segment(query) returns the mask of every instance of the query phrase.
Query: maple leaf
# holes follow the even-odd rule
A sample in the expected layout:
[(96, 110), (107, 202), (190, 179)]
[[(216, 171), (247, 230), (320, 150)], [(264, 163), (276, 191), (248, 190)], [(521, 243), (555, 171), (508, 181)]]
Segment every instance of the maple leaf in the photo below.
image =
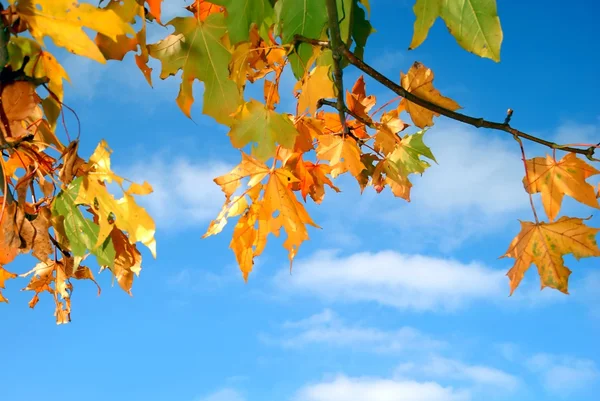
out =
[(141, 269), (142, 256), (135, 244), (132, 244), (125, 234), (115, 227), (110, 234), (111, 243), (114, 244), (115, 252), (114, 264), (108, 268), (112, 271), (120, 287), (130, 295), (132, 295), (131, 290), (135, 276), (139, 276)]
[(146, 0), (149, 6), (150, 12), (155, 19), (160, 23), (161, 17), (161, 12), (162, 0)]
[(190, 5), (185, 7), (185, 9), (193, 13), (195, 18), (200, 21), (204, 21), (210, 15), (216, 13), (224, 13), (224, 8), (217, 5), (211, 2), (204, 0), (194, 0)]
[(145, 209), (137, 204), (132, 196), (126, 193), (123, 197), (117, 200), (109, 192), (105, 185), (95, 179), (84, 176), (74, 181), (82, 180), (77, 197), (74, 204), (84, 204), (90, 206), (94, 212), (98, 215), (98, 223), (99, 227), (98, 238), (92, 249), (102, 246), (112, 230), (114, 226), (128, 233), (130, 243), (140, 242), (148, 247), (154, 257), (156, 256), (156, 245), (154, 237), (155, 229), (155, 223)]
[[(282, 169), (276, 169), (269, 177), (268, 181), (265, 187), (263, 207), (266, 216), (271, 216), (269, 224), (271, 232), (277, 234), (279, 229), (283, 227), (287, 235), (283, 245), (288, 251), (288, 257), (290, 261), (290, 269), (294, 258), (295, 257), (302, 242), (309, 239), (308, 233), (306, 227), (307, 224), (317, 228), (321, 228), (314, 223), (301, 203), (296, 198), (294, 194), (289, 187), (290, 182), (298, 181), (289, 171)], [(271, 217), (278, 213), (277, 217)]]
[[(0, 267), (0, 290), (5, 288), (5, 281), (7, 280), (16, 278), (18, 275), (14, 273), (9, 272), (6, 270), (1, 266)], [(0, 293), (0, 303), (8, 303), (8, 299), (6, 299), (3, 295), (1, 290)]]
[[(112, 10), (102, 10), (91, 4), (80, 3), (76, 0), (19, 0), (16, 4), (16, 9), (20, 17), (28, 24), (31, 35), (42, 45), (44, 36), (49, 36), (57, 46), (64, 47), (72, 53), (88, 57), (101, 63), (107, 62), (98, 48), (82, 28), (88, 28), (98, 32), (116, 41), (118, 35), (134, 34), (133, 28), (124, 21)], [(12, 4), (16, 0), (11, 0)]]
[(304, 161), (301, 153), (294, 153), (285, 159), (285, 166), (291, 170), (294, 176), (298, 178), (298, 182), (292, 183), (292, 190), (300, 190), (305, 203), (308, 194), (312, 198), (315, 203), (320, 204), (324, 198), (325, 192), (325, 184), (337, 192), (340, 192), (340, 189), (334, 185), (327, 175), (331, 173), (331, 166), (324, 164), (316, 164), (310, 161)]
[[(279, 235), (281, 228), (288, 234), (283, 246), (288, 250), (288, 256), (291, 264), (302, 242), (308, 239), (307, 224), (318, 228), (307, 213), (302, 204), (298, 202), (289, 186), (299, 181), (291, 172), (283, 168), (269, 168), (262, 162), (242, 152), (242, 162), (229, 173), (215, 179), (216, 183), (221, 186), (226, 198), (223, 208), (216, 220), (212, 221), (203, 238), (219, 233), (225, 225), (228, 217), (240, 216), (235, 226), (230, 246), (234, 253), (245, 281), (252, 269), (254, 257), (260, 255), (265, 247), (268, 234)], [(247, 184), (249, 188), (240, 196), (233, 196), (245, 178), (250, 178)], [(267, 179), (266, 184), (262, 184), (263, 179)], [(264, 196), (259, 199), (262, 191)], [(250, 203), (244, 197), (248, 196)]]
[[(300, 2), (293, 0), (280, 0), (275, 5), (275, 10), (278, 20), (281, 25), (282, 41), (285, 44), (293, 42), (296, 34), (301, 35), (305, 37), (319, 39), (327, 21), (327, 13), (325, 3), (321, 0), (307, 0)], [(310, 59), (313, 55), (313, 47), (309, 44), (305, 43), (301, 43), (296, 46), (296, 51), (289, 55), (290, 64), (294, 74), (297, 79), (301, 79)]]
[(250, 29), (253, 23), (259, 28), (264, 21), (272, 18), (274, 14), (270, 0), (213, 0), (213, 4), (221, 5), (225, 7), (227, 11), (227, 22), (230, 40), (234, 44), (248, 40)]
[(314, 116), (316, 112), (319, 100), (325, 98), (332, 98), (336, 96), (332, 79), (330, 77), (330, 66), (324, 65), (317, 65), (314, 69), (301, 80), (297, 82), (294, 88), (295, 91), (300, 91), (300, 93), (295, 95), (298, 96), (298, 101), (297, 114), (302, 114), (307, 108), (309, 114)]
[(101, 246), (96, 246), (100, 239), (100, 227), (90, 219), (86, 218), (81, 210), (77, 205), (76, 200), (82, 184), (83, 177), (79, 177), (71, 182), (71, 184), (54, 198), (52, 205), (52, 213), (57, 219), (53, 224), (54, 228), (63, 232), (65, 237), (68, 239), (70, 247), (74, 256), (83, 257), (88, 250), (97, 257), (98, 263), (102, 266), (112, 266), (115, 258), (115, 251), (114, 246), (110, 240), (104, 237)]
[(382, 114), (381, 122), (376, 124), (377, 130), (374, 136), (375, 140), (374, 143), (374, 147), (376, 151), (382, 152), (386, 155), (391, 153), (402, 143), (402, 139), (398, 133), (409, 127), (402, 120), (398, 118), (398, 114), (397, 110), (393, 110)]
[(418, 132), (410, 135), (405, 135), (389, 156), (389, 159), (401, 166), (403, 170), (406, 174), (415, 173), (423, 173), (426, 168), (430, 167), (430, 164), (419, 157), (424, 156), (431, 160), (436, 161), (434, 156), (429, 148), (424, 144), (423, 139), (426, 130), (422, 130)]
[(243, 105), (241, 109), (235, 116), (235, 120), (228, 135), (233, 145), (238, 148), (242, 148), (250, 143), (256, 143), (252, 147), (252, 155), (261, 161), (265, 161), (275, 155), (276, 143), (278, 143), (285, 148), (292, 149), (298, 133), (292, 122), (286, 115), (278, 113), (268, 108), (263, 104), (255, 100), (251, 100)]
[[(434, 75), (431, 69), (416, 61), (405, 76), (401, 72), (401, 84), (404, 89), (420, 98), (452, 111), (462, 108), (456, 102), (449, 98), (442, 96), (438, 90), (433, 87), (433, 83)], [(433, 117), (439, 114), (409, 101), (403, 98), (399, 105), (398, 112), (405, 110), (409, 113), (414, 124), (420, 128), (424, 128), (433, 125)]]
[(507, 275), (510, 280), (511, 295), (518, 286), (526, 272), (532, 263), (536, 264), (541, 281), (541, 288), (549, 287), (554, 288), (568, 295), (568, 279), (571, 272), (564, 264), (562, 256), (570, 253), (578, 260), (583, 257), (600, 256), (600, 251), (595, 238), (597, 233), (600, 229), (586, 226), (581, 218), (573, 218), (564, 216), (552, 223), (543, 223), (521, 222), (521, 231), (512, 241), (507, 251), (501, 258), (508, 257), (516, 259), (514, 266), (510, 269)]
[(354, 84), (351, 92), (346, 92), (346, 100), (347, 106), (354, 114), (359, 116), (368, 121), (372, 120), (368, 113), (376, 103), (376, 97), (372, 95), (366, 96), (366, 87), (363, 75), (361, 75)]
[(360, 158), (360, 150), (355, 140), (351, 138), (338, 135), (322, 135), (318, 137), (317, 158), (324, 160), (330, 160), (331, 174), (333, 178), (349, 170), (353, 176), (358, 177), (365, 168)]
[(500, 48), (503, 36), (495, 0), (455, 0), (451, 1), (439, 0), (417, 0), (413, 8), (416, 18), (413, 37), (409, 49), (416, 49), (426, 38), (429, 30), (439, 15), (443, 19), (449, 31), (455, 38), (461, 47), (482, 57), (490, 58), (495, 61), (500, 61)]
[(410, 192), (412, 185), (402, 168), (399, 167), (398, 164), (386, 158), (378, 162), (372, 174), (373, 185), (378, 192), (381, 192), (384, 188), (388, 184), (394, 196), (402, 198), (409, 202), (410, 202)]
[[(10, 57), (9, 61), (13, 70), (18, 70), (22, 68), (26, 75), (37, 79), (48, 79), (48, 87), (60, 102), (63, 98), (63, 80), (70, 81), (68, 75), (62, 66), (51, 53), (44, 51), (38, 43), (26, 37), (16, 37), (12, 36), (7, 46)], [(25, 57), (29, 57), (29, 61), (25, 63)]]
[(554, 220), (558, 214), (565, 194), (590, 207), (600, 208), (596, 195), (594, 187), (584, 180), (600, 172), (582, 160), (577, 157), (575, 153), (568, 153), (558, 162), (550, 156), (533, 158), (526, 161), (527, 174), (523, 179), (523, 184), (527, 192), (532, 194), (541, 192), (542, 202), (545, 211), (550, 221)]
[[(139, 45), (140, 53), (135, 55), (136, 64), (145, 77), (148, 83), (152, 85), (151, 75), (152, 69), (148, 67), (149, 55), (146, 43), (146, 21), (144, 7), (136, 0), (110, 0), (105, 9), (112, 10), (124, 21), (135, 21), (136, 17), (141, 20), (141, 27), (134, 37), (130, 37), (124, 34), (118, 35), (116, 41), (100, 33), (96, 36), (95, 41), (98, 47), (106, 59), (118, 60), (122, 61), (124, 57), (128, 52), (136, 50)], [(151, 12), (160, 23), (160, 13), (161, 1), (151, 0), (149, 4)], [(153, 13), (158, 12), (158, 16)]]
[(237, 191), (240, 186), (243, 179), (249, 178), (248, 184), (249, 190), (244, 193), (250, 193), (258, 195), (262, 187), (260, 182), (269, 174), (270, 170), (265, 164), (254, 158), (242, 152), (242, 161), (232, 170), (228, 173), (214, 179), (215, 183), (220, 186), (226, 197), (223, 207), (217, 218), (211, 222), (203, 238), (217, 234), (223, 229), (227, 222), (227, 218), (239, 215), (247, 209), (248, 204), (243, 195), (241, 196), (232, 198), (233, 194)]
[(191, 106), (194, 100), (192, 94), (192, 83), (196, 79), (204, 82), (205, 87), (204, 92), (203, 113), (213, 117), (217, 122), (230, 125), (232, 121), (231, 115), (236, 111), (241, 100), (239, 89), (235, 83), (229, 79), (229, 73), (228, 66), (231, 60), (231, 51), (221, 39), (226, 33), (224, 14), (216, 13), (208, 16), (205, 21), (200, 21), (193, 17), (178, 17), (171, 20), (168, 24), (174, 27), (174, 33), (156, 44), (148, 45), (149, 55), (161, 61), (162, 68), (160, 78), (164, 79), (171, 75), (175, 75), (179, 69), (183, 70), (182, 81), (177, 99), (177, 103), (186, 116), (191, 117)]

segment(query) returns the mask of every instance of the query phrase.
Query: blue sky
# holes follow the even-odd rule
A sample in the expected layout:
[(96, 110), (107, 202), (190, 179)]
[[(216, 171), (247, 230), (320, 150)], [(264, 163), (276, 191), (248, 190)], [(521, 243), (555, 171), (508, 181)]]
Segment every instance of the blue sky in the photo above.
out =
[[(239, 162), (223, 128), (201, 114), (201, 103), (194, 105), (192, 122), (175, 105), (178, 83), (172, 79), (149, 88), (131, 59), (105, 66), (64, 54), (61, 58), (73, 82), (65, 100), (82, 119), (81, 153), (88, 156), (102, 137), (111, 145), (115, 172), (130, 178), (149, 180), (156, 190), (144, 203), (157, 220), (158, 259), (154, 260), (144, 251), (144, 268), (129, 297), (104, 273), (98, 277), (104, 290), (99, 298), (92, 283), (77, 283), (73, 298), (72, 324), (55, 326), (52, 301), (45, 297), (32, 312), (27, 306), (29, 294), (21, 293), (18, 281), (7, 282), (10, 305), (0, 305), (2, 337), (0, 400), (121, 401), (343, 401), (574, 400), (593, 401), (600, 390), (600, 308), (598, 259), (566, 262), (572, 270), (570, 297), (550, 290), (539, 291), (539, 280), (532, 269), (513, 297), (508, 298), (509, 259), (498, 259), (519, 229), (518, 219), (533, 219), (521, 182), (523, 171), (517, 144), (506, 134), (470, 128), (442, 119), (424, 137), (439, 162), (415, 180), (411, 203), (368, 190), (360, 197), (356, 183), (344, 178), (337, 181), (344, 192), (327, 195), (321, 207), (307, 207), (322, 230), (310, 230), (311, 240), (302, 247), (290, 277), (286, 256), (279, 239), (273, 239), (245, 285), (229, 247), (231, 227), (215, 238), (200, 239), (224, 198), (212, 179)], [(417, 59), (435, 71), (437, 88), (463, 105), (465, 113), (501, 121), (509, 107), (514, 109), (513, 126), (561, 142), (599, 142), (600, 135), (598, 60), (600, 29), (596, 19), (600, 9), (595, 1), (498, 1), (504, 35), (500, 64), (463, 52), (439, 20), (421, 48), (408, 52), (413, 22), (412, 1), (372, 1), (372, 22), (378, 32), (370, 37), (365, 59), (396, 80)], [(600, 226), (597, 212), (566, 199), (563, 212), (580, 218), (595, 213), (589, 225)], [(370, 80), (366, 87), (382, 103), (394, 96)], [(186, 1), (167, 0), (165, 14), (175, 15)], [(33, 261), (24, 256), (8, 268), (25, 272)], [(527, 144), (528, 157), (544, 155), (544, 149)], [(348, 86), (360, 75), (347, 68)], [(154, 40), (167, 33), (156, 29), (151, 34)]]

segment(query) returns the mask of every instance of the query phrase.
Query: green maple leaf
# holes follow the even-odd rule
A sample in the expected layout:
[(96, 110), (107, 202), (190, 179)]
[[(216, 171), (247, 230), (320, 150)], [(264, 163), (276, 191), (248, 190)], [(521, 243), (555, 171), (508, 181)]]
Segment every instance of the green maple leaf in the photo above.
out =
[(236, 121), (232, 126), (229, 135), (233, 146), (241, 148), (250, 143), (256, 143), (252, 148), (252, 155), (260, 161), (264, 161), (275, 155), (276, 142), (288, 149), (293, 148), (298, 132), (288, 117), (269, 109), (263, 104), (255, 100), (248, 101), (236, 116)]
[(232, 44), (236, 44), (240, 42), (249, 40), (249, 35), (250, 27), (254, 22), (259, 28), (264, 21), (273, 15), (273, 8), (269, 0), (213, 0), (212, 3), (223, 6), (226, 8), (228, 14), (227, 21), (229, 36)]
[(422, 130), (414, 134), (404, 136), (401, 142), (391, 154), (390, 153), (389, 159), (401, 166), (406, 174), (415, 173), (423, 173), (426, 168), (430, 167), (430, 164), (419, 157), (424, 156), (434, 161), (437, 162), (429, 147), (426, 146), (423, 141), (423, 137), (426, 130)]
[(495, 61), (500, 61), (500, 49), (503, 36), (499, 18), (497, 13), (496, 0), (417, 0), (413, 8), (416, 18), (413, 37), (409, 48), (413, 49), (419, 46), (426, 38), (430, 28), (439, 16), (443, 19), (449, 31), (455, 38), (460, 46), (466, 50), (482, 57), (489, 58)]
[(64, 219), (64, 231), (70, 244), (71, 250), (74, 256), (83, 257), (87, 251), (96, 256), (98, 263), (102, 266), (113, 267), (116, 252), (113, 244), (109, 236), (100, 246), (95, 247), (97, 242), (100, 229), (99, 225), (84, 217), (83, 213), (75, 202), (80, 189), (83, 177), (80, 177), (72, 181), (68, 188), (57, 195), (52, 204), (52, 213), (56, 216), (62, 216)]
[[(295, 34), (314, 39), (320, 38), (327, 19), (327, 14), (325, 2), (321, 0), (306, 0), (302, 1), (292, 0), (282, 0), (277, 2), (275, 8), (278, 19), (281, 25), (282, 38), (283, 44), (293, 43)], [(304, 74), (307, 64), (313, 53), (313, 47), (309, 44), (305, 43), (301, 43), (296, 46), (296, 52), (289, 55), (289, 59), (291, 66), (296, 78), (300, 79)]]
[(229, 79), (228, 65), (231, 60), (231, 51), (221, 40), (227, 31), (224, 15), (219, 12), (208, 16), (205, 21), (200, 21), (193, 17), (178, 17), (173, 19), (167, 24), (175, 28), (174, 33), (158, 43), (148, 46), (149, 54), (153, 57), (161, 61), (162, 68), (160, 78), (165, 79), (171, 75), (175, 75), (179, 70), (183, 71), (181, 84), (177, 102), (182, 111), (189, 117), (194, 99), (192, 95), (192, 83), (196, 78), (204, 83), (203, 113), (213, 117), (217, 122), (229, 125), (232, 121), (231, 114), (236, 111), (241, 99), (240, 93), (236, 84)]

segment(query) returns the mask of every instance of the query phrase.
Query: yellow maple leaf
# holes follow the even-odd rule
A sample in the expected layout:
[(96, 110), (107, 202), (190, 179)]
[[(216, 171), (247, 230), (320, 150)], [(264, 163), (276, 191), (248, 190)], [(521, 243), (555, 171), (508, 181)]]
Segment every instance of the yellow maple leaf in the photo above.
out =
[(123, 197), (117, 200), (108, 191), (107, 187), (99, 181), (88, 176), (85, 176), (79, 192), (75, 201), (76, 204), (85, 204), (90, 206), (98, 216), (98, 223), (100, 228), (97, 242), (94, 247), (99, 247), (110, 234), (114, 226), (129, 233), (129, 242), (134, 243), (139, 241), (148, 247), (155, 258), (156, 256), (156, 243), (154, 238), (155, 228), (155, 223), (147, 211), (136, 203), (134, 198), (126, 192)]
[[(223, 208), (216, 219), (210, 223), (209, 227), (203, 238), (220, 232), (225, 225), (229, 217), (240, 216), (235, 226), (230, 246), (233, 251), (245, 281), (252, 270), (254, 258), (262, 253), (265, 247), (269, 233), (279, 236), (282, 227), (288, 236), (284, 243), (291, 264), (302, 242), (308, 239), (307, 224), (319, 228), (312, 220), (301, 203), (296, 198), (290, 186), (299, 181), (291, 172), (283, 168), (269, 168), (262, 162), (242, 152), (242, 162), (229, 173), (215, 179), (216, 183), (221, 186), (226, 198)], [(247, 184), (249, 188), (240, 195), (233, 196), (240, 186), (243, 179), (249, 179)], [(267, 179), (266, 184), (262, 183), (263, 179)]]
[[(0, 265), (0, 289), (4, 289), (5, 287), (5, 281), (9, 279), (17, 278), (17, 274), (9, 272), (2, 267)], [(8, 303), (8, 300), (3, 296), (1, 290), (0, 292), (0, 303), (5, 302), (3, 303)]]
[[(72, 53), (88, 57), (101, 63), (107, 62), (96, 45), (81, 28), (89, 28), (108, 37), (117, 42), (117, 36), (127, 34), (135, 34), (133, 28), (119, 17), (113, 10), (103, 10), (91, 4), (85, 3), (80, 3), (76, 0), (18, 0), (16, 7), (19, 16), (26, 22), (33, 37), (42, 45), (45, 36), (49, 36), (57, 46), (64, 47)], [(15, 0), (11, 0), (11, 4), (15, 4)]]
[[(288, 255), (290, 262), (290, 269), (293, 260), (302, 242), (309, 239), (308, 232), (306, 228), (306, 223), (320, 229), (310, 217), (302, 204), (296, 198), (289, 186), (291, 182), (298, 181), (296, 177), (288, 171), (283, 169), (276, 169), (270, 176), (265, 188), (263, 204), (264, 214), (270, 218), (270, 231), (277, 235), (282, 226), (288, 235), (283, 245), (288, 251)], [(278, 213), (277, 217), (273, 217), (277, 211)]]
[[(431, 69), (416, 61), (406, 75), (401, 72), (401, 86), (409, 92), (421, 98), (437, 105), (453, 111), (462, 107), (452, 99), (442, 96), (440, 92), (433, 87), (433, 83), (434, 75)], [(406, 110), (409, 114), (415, 125), (421, 128), (429, 126), (433, 126), (433, 117), (439, 114), (409, 101), (403, 98), (399, 105), (398, 112)]]
[(300, 114), (304, 113), (308, 109), (309, 114), (314, 116), (317, 109), (317, 104), (320, 99), (327, 98), (331, 98), (335, 97), (335, 92), (333, 82), (330, 77), (330, 66), (324, 65), (318, 65), (300, 81), (297, 82), (294, 88), (295, 91), (300, 91), (298, 95), (298, 106), (297, 113)]
[(532, 263), (536, 264), (541, 281), (541, 288), (549, 287), (554, 288), (568, 295), (568, 279), (571, 272), (564, 264), (563, 255), (571, 254), (577, 259), (594, 256), (600, 256), (600, 251), (595, 238), (597, 233), (600, 229), (586, 226), (581, 218), (572, 218), (564, 216), (554, 223), (543, 223), (521, 222), (521, 231), (512, 241), (507, 251), (501, 258), (508, 257), (516, 259), (515, 264), (507, 274), (510, 280), (510, 291), (511, 295), (518, 286), (526, 272)]
[[(541, 192), (542, 202), (545, 211), (550, 221), (554, 220), (558, 214), (565, 194), (584, 204), (600, 209), (594, 187), (584, 180), (600, 172), (596, 169), (577, 157), (575, 153), (568, 153), (558, 162), (550, 156), (533, 158), (526, 161), (527, 175), (522, 179), (526, 191), (531, 194)], [(526, 182), (529, 177), (530, 183)]]
[(330, 160), (331, 174), (333, 178), (349, 170), (353, 176), (358, 177), (365, 168), (360, 158), (360, 150), (355, 140), (351, 138), (338, 135), (322, 135), (318, 137), (317, 158), (324, 160)]

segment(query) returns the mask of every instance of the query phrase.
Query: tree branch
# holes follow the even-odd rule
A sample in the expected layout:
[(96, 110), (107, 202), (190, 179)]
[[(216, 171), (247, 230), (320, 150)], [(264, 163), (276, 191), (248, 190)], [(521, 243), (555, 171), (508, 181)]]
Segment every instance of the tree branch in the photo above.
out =
[(595, 148), (594, 146), (584, 149), (562, 146), (556, 143), (539, 138), (523, 132), (511, 127), (509, 123), (512, 116), (512, 110), (508, 113), (504, 123), (493, 122), (480, 118), (473, 117), (447, 109), (438, 105), (421, 98), (409, 92), (401, 86), (395, 83), (354, 55), (348, 48), (344, 46), (343, 53), (350, 63), (364, 72), (394, 92), (411, 102), (444, 116), (473, 126), (479, 128), (485, 128), (502, 131), (509, 133), (515, 137), (523, 138), (546, 146), (552, 148), (584, 155), (591, 161), (600, 161), (600, 160), (593, 157)]
[(333, 62), (333, 69), (334, 83), (337, 94), (337, 98), (336, 107), (338, 111), (342, 128), (344, 134), (348, 134), (349, 132), (346, 122), (345, 110), (347, 110), (344, 100), (343, 77), (341, 62), (342, 56), (346, 48), (341, 38), (337, 8), (337, 4), (336, 0), (326, 0), (328, 19), (328, 26), (331, 43), (331, 47)]
[[(343, 107), (344, 112), (350, 115), (363, 124), (371, 128), (376, 129), (376, 127), (374, 123), (365, 119), (359, 115), (358, 115), (352, 111), (344, 104), (344, 109)], [(321, 108), (321, 105), (326, 105), (337, 109), (338, 106), (337, 103), (329, 100), (324, 99), (320, 99), (317, 104), (317, 108)]]

